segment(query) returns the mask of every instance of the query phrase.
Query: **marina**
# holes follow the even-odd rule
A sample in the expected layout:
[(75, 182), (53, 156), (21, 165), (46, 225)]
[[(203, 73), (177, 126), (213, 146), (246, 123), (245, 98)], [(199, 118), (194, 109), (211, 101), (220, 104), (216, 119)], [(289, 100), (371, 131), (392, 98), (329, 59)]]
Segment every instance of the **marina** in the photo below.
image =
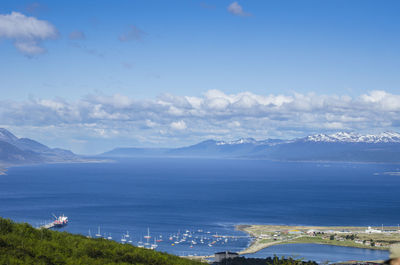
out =
[[(156, 249), (160, 247), (164, 248), (168, 247), (177, 247), (180, 249), (180, 253), (187, 253), (186, 255), (196, 256), (197, 255), (196, 251), (206, 248), (212, 248), (217, 246), (229, 248), (240, 240), (250, 240), (250, 236), (244, 236), (224, 235), (216, 233), (212, 234), (210, 231), (204, 232), (200, 229), (187, 230), (189, 229), (179, 230), (175, 233), (162, 232), (162, 233), (156, 235), (151, 233), (150, 228), (146, 228), (146, 236), (136, 236), (141, 233), (132, 234), (128, 231), (119, 233), (122, 235), (119, 242), (125, 244), (131, 244), (141, 248)], [(112, 240), (111, 233), (105, 232), (103, 236), (100, 232), (101, 231), (100, 226), (97, 227), (98, 231), (95, 236), (98, 238), (102, 238)], [(87, 237), (91, 239), (91, 229), (88, 229), (88, 233)], [(165, 236), (166, 240), (163, 239)]]

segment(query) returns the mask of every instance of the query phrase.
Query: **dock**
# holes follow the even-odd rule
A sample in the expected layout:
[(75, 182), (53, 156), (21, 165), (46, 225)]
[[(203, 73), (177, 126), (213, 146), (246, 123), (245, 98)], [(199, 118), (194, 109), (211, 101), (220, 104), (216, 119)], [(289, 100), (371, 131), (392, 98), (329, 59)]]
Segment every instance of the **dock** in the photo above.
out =
[(55, 226), (54, 222), (50, 222), (50, 223), (45, 224), (39, 227), (41, 229), (50, 229), (54, 227), (55, 227)]

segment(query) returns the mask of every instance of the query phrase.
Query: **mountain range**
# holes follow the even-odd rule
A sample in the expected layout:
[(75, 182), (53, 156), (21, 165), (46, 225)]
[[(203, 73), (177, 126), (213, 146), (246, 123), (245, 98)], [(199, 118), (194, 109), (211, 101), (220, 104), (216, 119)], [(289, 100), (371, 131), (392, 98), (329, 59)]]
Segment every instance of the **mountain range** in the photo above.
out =
[(287, 140), (276, 139), (256, 140), (252, 138), (244, 138), (233, 141), (225, 141), (207, 140), (194, 145), (178, 148), (117, 148), (103, 154), (100, 156), (111, 157), (138, 157), (142, 156), (193, 157), (210, 157), (233, 158), (263, 159), (285, 161), (335, 161), (358, 162), (382, 162), (395, 163), (400, 162), (400, 134), (392, 132), (388, 132), (377, 134), (370, 134), (364, 135), (355, 133), (339, 132), (334, 134), (320, 134), (312, 135), (302, 138)]
[(45, 163), (68, 162), (74, 162), (81, 161), (82, 158), (70, 151), (58, 148), (50, 148), (34, 140), (27, 138), (19, 138), (4, 128), (0, 128), (0, 166), (4, 167), (12, 165), (33, 164)]
[[(96, 156), (96, 158), (146, 157), (190, 157), (264, 159), (280, 161), (296, 161), (369, 162), (396, 163), (400, 162), (400, 133), (388, 132), (377, 134), (362, 134), (342, 132), (333, 134), (316, 134), (301, 138), (287, 140), (277, 139), (256, 140), (252, 138), (243, 138), (232, 141), (207, 140), (193, 145), (177, 148), (117, 148)], [(79, 162), (90, 161), (85, 157), (77, 155), (70, 151), (58, 148), (51, 148), (30, 138), (19, 138), (4, 128), (0, 128), (0, 167), (15, 165), (66, 162)]]

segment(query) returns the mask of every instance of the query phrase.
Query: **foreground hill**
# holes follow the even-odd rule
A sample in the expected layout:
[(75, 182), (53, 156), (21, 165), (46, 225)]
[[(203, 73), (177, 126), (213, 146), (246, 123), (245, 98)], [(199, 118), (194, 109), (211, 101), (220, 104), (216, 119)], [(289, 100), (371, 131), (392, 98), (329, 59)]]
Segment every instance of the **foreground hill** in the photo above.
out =
[(364, 135), (352, 133), (339, 132), (331, 135), (319, 134), (291, 140), (269, 139), (260, 141), (250, 138), (246, 138), (233, 141), (221, 141), (209, 140), (193, 145), (185, 147), (168, 149), (124, 148), (118, 148), (103, 154), (101, 156), (112, 157), (124, 157), (155, 156), (172, 157), (176, 156), (185, 157), (208, 157), (265, 159), (283, 161), (320, 161), (353, 162), (365, 162), (396, 163), (400, 162), (400, 134), (396, 133), (390, 133), (372, 134)]
[(73, 265), (84, 264), (86, 265), (95, 264), (101, 265), (106, 264), (126, 264), (161, 265), (194, 265), (202, 263), (151, 250), (138, 248), (128, 244), (124, 245), (116, 242), (103, 239), (89, 239), (80, 235), (75, 235), (65, 232), (60, 232), (42, 229), (36, 229), (27, 224), (18, 224), (6, 219), (0, 218), (0, 264), (33, 264), (37, 265), (42, 264), (69, 264)]

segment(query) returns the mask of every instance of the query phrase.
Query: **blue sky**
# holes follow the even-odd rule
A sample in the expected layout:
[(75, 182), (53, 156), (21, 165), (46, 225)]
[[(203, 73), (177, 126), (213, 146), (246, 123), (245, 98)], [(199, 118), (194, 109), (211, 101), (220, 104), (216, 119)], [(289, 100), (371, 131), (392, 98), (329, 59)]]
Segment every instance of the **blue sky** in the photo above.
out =
[[(397, 118), (400, 77), (400, 22), (398, 1), (338, 0), (252, 1), (196, 0), (176, 1), (5, 1), (0, 6), (0, 87), (3, 110), (0, 114), (0, 125), (15, 131), (21, 136), (32, 136), (51, 145), (58, 145), (84, 153), (102, 151), (117, 145), (143, 146), (188, 144), (208, 138), (267, 137), (297, 137), (311, 133), (341, 130), (362, 132), (371, 131), (396, 130), (400, 123)], [(161, 107), (168, 108), (169, 116), (144, 111)], [(247, 101), (246, 109), (235, 110), (236, 102)], [(29, 23), (42, 23), (43, 28), (31, 28)], [(31, 117), (39, 109), (46, 117)], [(237, 124), (227, 131), (228, 124)], [(7, 24), (11, 19), (19, 24)], [(282, 103), (277, 97), (287, 98)], [(274, 105), (275, 109), (262, 109)], [(376, 119), (366, 119), (375, 115)]]

